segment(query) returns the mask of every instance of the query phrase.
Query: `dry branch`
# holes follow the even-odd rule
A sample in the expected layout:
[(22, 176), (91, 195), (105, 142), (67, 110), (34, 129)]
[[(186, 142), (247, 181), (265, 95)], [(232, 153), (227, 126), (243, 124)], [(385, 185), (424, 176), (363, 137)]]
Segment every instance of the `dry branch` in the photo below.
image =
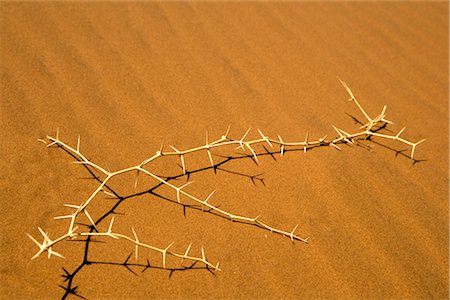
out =
[[(88, 160), (80, 150), (80, 136), (78, 136), (76, 148), (71, 147), (60, 139), (58, 129), (55, 136), (47, 136), (47, 140), (38, 139), (48, 147), (57, 146), (64, 149), (78, 160), (74, 163), (79, 163), (92, 168), (105, 176), (95, 191), (83, 202), (78, 205), (64, 204), (75, 211), (69, 215), (55, 217), (55, 219), (70, 219), (70, 223), (66, 233), (52, 240), (44, 230), (38, 228), (44, 240), (40, 243), (32, 236), (28, 234), (29, 238), (40, 248), (32, 258), (33, 260), (46, 251), (49, 259), (52, 255), (64, 258), (61, 254), (53, 250), (54, 246), (61, 241), (75, 239), (80, 236), (109, 238), (126, 240), (135, 246), (135, 258), (138, 259), (139, 247), (158, 252), (162, 255), (162, 268), (166, 268), (166, 259), (168, 255), (185, 260), (202, 263), (208, 268), (219, 270), (219, 264), (212, 264), (206, 258), (203, 248), (201, 248), (201, 257), (188, 255), (192, 244), (187, 247), (185, 254), (180, 254), (170, 251), (173, 242), (165, 248), (156, 247), (142, 242), (133, 227), (131, 236), (113, 231), (114, 216), (111, 220), (107, 230), (101, 231), (86, 209), (99, 193), (103, 192), (110, 196), (115, 196), (104, 188), (111, 178), (130, 172), (136, 172), (135, 188), (139, 174), (145, 175), (157, 180), (160, 184), (170, 187), (175, 193), (178, 203), (185, 205), (181, 200), (181, 195), (201, 205), (203, 211), (210, 211), (234, 221), (251, 224), (289, 238), (294, 242), (295, 240), (307, 243), (309, 238), (302, 238), (294, 233), (298, 226), (297, 224), (291, 232), (275, 228), (261, 221), (259, 216), (252, 218), (231, 213), (214, 205), (209, 202), (215, 191), (210, 193), (208, 197), (204, 199), (187, 192), (186, 188), (192, 181), (178, 187), (145, 167), (154, 160), (170, 156), (180, 157), (183, 174), (186, 174), (186, 166), (185, 155), (196, 152), (205, 151), (207, 155), (209, 164), (214, 168), (214, 162), (212, 156), (212, 150), (216, 148), (234, 145), (236, 149), (249, 150), (254, 160), (258, 163), (258, 156), (254, 148), (258, 144), (266, 144), (271, 147), (279, 146), (282, 157), (288, 148), (301, 148), (304, 152), (315, 147), (328, 146), (340, 150), (339, 144), (352, 144), (373, 137), (395, 140), (412, 147), (410, 158), (414, 160), (415, 149), (424, 139), (414, 143), (400, 136), (406, 128), (401, 129), (397, 134), (393, 135), (378, 132), (392, 122), (385, 118), (387, 106), (384, 106), (380, 114), (373, 118), (368, 115), (344, 81), (340, 81), (350, 96), (350, 101), (354, 102), (367, 121), (356, 133), (349, 133), (333, 125), (334, 130), (339, 134), (336, 138), (328, 140), (326, 135), (316, 140), (310, 140), (308, 132), (303, 141), (295, 142), (285, 142), (279, 134), (276, 139), (270, 138), (257, 128), (260, 139), (245, 140), (251, 129), (249, 128), (240, 139), (234, 139), (229, 137), (230, 126), (218, 140), (210, 141), (207, 131), (205, 144), (191, 149), (181, 150), (170, 146), (174, 151), (164, 151), (164, 142), (160, 148), (153, 156), (134, 166), (112, 172)], [(95, 231), (83, 231), (75, 226), (77, 218), (82, 214), (86, 215)]]

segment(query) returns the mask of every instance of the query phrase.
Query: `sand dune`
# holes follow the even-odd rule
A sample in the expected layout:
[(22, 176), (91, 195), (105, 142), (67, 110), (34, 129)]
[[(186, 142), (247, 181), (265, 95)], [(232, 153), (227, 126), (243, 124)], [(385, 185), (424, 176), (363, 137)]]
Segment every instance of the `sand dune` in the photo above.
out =
[[(0, 3), (1, 143), (1, 289), (2, 298), (57, 298), (63, 296), (63, 267), (72, 272), (82, 260), (82, 243), (61, 243), (54, 248), (68, 257), (64, 259), (43, 257), (30, 261), (37, 248), (25, 233), (39, 236), (38, 225), (56, 237), (68, 224), (52, 218), (67, 212), (61, 204), (83, 202), (98, 185), (81, 166), (69, 164), (72, 158), (59, 149), (48, 149), (36, 141), (60, 128), (62, 140), (74, 146), (80, 133), (82, 151), (94, 162), (114, 170), (137, 164), (158, 150), (162, 139), (182, 149), (203, 145), (207, 128), (212, 138), (219, 137), (231, 123), (231, 136), (240, 138), (248, 127), (260, 128), (271, 137), (281, 134), (286, 141), (303, 140), (307, 132), (314, 140), (324, 135), (335, 136), (332, 124), (354, 133), (358, 127), (346, 114), (362, 117), (337, 79), (344, 79), (370, 114), (376, 116), (386, 103), (388, 118), (396, 122), (391, 128), (396, 132), (406, 125), (405, 137), (413, 141), (428, 139), (416, 149), (419, 162), (412, 167), (409, 159), (375, 143), (373, 153), (356, 146), (343, 146), (341, 153), (330, 147), (286, 153), (285, 157), (262, 155), (258, 167), (249, 159), (228, 162), (218, 174), (210, 170), (193, 174), (191, 192), (204, 196), (216, 189), (215, 202), (230, 211), (249, 216), (261, 215), (263, 220), (286, 230), (299, 223), (298, 234), (310, 237), (310, 244), (292, 243), (287, 239), (252, 226), (242, 225), (196, 211), (184, 212), (179, 206), (150, 195), (130, 198), (119, 209), (116, 228), (130, 234), (132, 225), (148, 243), (164, 247), (175, 240), (174, 249), (182, 252), (190, 242), (198, 256), (202, 245), (211, 261), (219, 261), (223, 271), (213, 275), (203, 269), (170, 273), (152, 268), (135, 276), (124, 267), (109, 265), (87, 265), (73, 280), (79, 294), (88, 298), (301, 298), (448, 298), (449, 267), (448, 136), (448, 2), (421, 3), (417, 2), (313, 3), (308, 2), (248, 3), (139, 2), (133, 3)], [(90, 254), (94, 260), (123, 262), (134, 248), (127, 243), (93, 244)], [(209, 165), (207, 155), (202, 152), (186, 159), (188, 169)], [(132, 176), (113, 182), (118, 191), (131, 194)], [(177, 160), (154, 166), (160, 172), (180, 172)], [(98, 197), (98, 208), (111, 205), (110, 200)], [(407, 149), (404, 145), (378, 140), (395, 149)], [(247, 177), (263, 173), (264, 185)], [(259, 137), (254, 129), (249, 136)]]

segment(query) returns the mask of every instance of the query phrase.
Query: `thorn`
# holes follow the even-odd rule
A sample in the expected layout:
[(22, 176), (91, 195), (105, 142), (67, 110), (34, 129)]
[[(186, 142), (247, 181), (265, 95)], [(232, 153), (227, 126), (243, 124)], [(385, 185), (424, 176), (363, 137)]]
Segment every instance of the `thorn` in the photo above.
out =
[(44, 143), (43, 144), (47, 145), (47, 142), (43, 139), (38, 139), (37, 138), (38, 142)]
[(309, 133), (308, 131), (305, 139), (304, 152), (305, 154), (307, 150), (308, 142)]
[(46, 147), (50, 147), (58, 143), (56, 142), (58, 141), (55, 141), (49, 144), (48, 143)]
[(138, 259), (138, 253), (139, 241), (136, 233), (133, 227), (132, 228), (133, 234), (135, 238), (135, 244), (136, 242), (135, 249), (135, 258), (137, 262)]
[(168, 145), (177, 153), (181, 152), (173, 146), (172, 145)]
[(411, 159), (414, 159), (414, 154), (416, 146), (425, 141), (425, 139), (423, 139), (413, 145), (412, 147), (411, 154)]
[(202, 246), (201, 250), (202, 254), (202, 259), (204, 263), (206, 263), (205, 252), (204, 254), (204, 249)]
[(335, 144), (334, 143), (330, 143), (329, 145), (335, 148), (340, 151), (341, 151), (341, 148)]
[(242, 142), (250, 131), (251, 129), (252, 128), (248, 128), (247, 130), (241, 139)]
[(349, 94), (351, 98), (348, 100), (355, 102), (355, 103), (367, 119), (369, 121), (371, 121), (371, 119), (364, 110), (356, 99), (352, 92), (346, 83), (339, 78), (338, 78), (341, 83), (345, 89), (346, 89)]
[(227, 139), (228, 137), (229, 132), (231, 127), (231, 124), (229, 124), (225, 134), (222, 136), (222, 139)]
[(396, 136), (396, 139), (398, 139), (403, 132), (406, 128), (407, 127), (403, 127)]
[(47, 251), (48, 251), (48, 258), (52, 257), (50, 256), (52, 255), (65, 259), (65, 257), (57, 252), (52, 250), (50, 247)]
[(112, 229), (115, 218), (115, 216), (113, 215), (108, 229), (108, 233), (112, 233)]
[(137, 187), (139, 175), (139, 170), (137, 170), (135, 181), (134, 186), (135, 190)]
[(255, 161), (258, 164), (259, 163), (256, 152), (253, 149), (250, 145), (249, 143), (245, 143), (244, 145), (250, 150), (254, 157)]
[(71, 218), (74, 216), (72, 215), (66, 215), (62, 216), (57, 216), (53, 218), (56, 220)]
[(47, 233), (46, 233), (41, 229), (43, 228), (38, 227), (38, 229), (43, 237), (44, 237), (44, 244), (46, 241), (50, 241), (49, 237), (48, 237)]
[(298, 226), (298, 223), (291, 232), (290, 235), (290, 239), (291, 237), (292, 242), (294, 242), (294, 233)]
[(38, 247), (42, 248), (42, 246), (34, 237), (27, 233), (27, 235)]
[(59, 127), (57, 127), (56, 134), (56, 140), (59, 141)]
[(156, 155), (163, 155), (163, 151), (164, 145), (165, 144), (164, 140), (162, 140), (160, 148), (156, 153)]
[(257, 129), (257, 130), (263, 139), (268, 143), (270, 147), (274, 147), (273, 146), (268, 137), (269, 136), (265, 136), (260, 129)]
[(282, 157), (284, 154), (284, 150), (285, 146), (283, 141), (280, 135), (278, 135), (279, 140), (281, 144), (280, 149), (280, 156)]
[(183, 174), (186, 174), (186, 170), (184, 156), (182, 155), (180, 156), (183, 170)]
[(77, 146), (77, 152), (79, 152), (80, 148), (80, 135), (78, 135)]
[(97, 231), (98, 233), (98, 230), (96, 226), (94, 221), (90, 215), (85, 208), (83, 211), (93, 226)]
[(117, 197), (113, 194), (107, 191), (102, 189), (103, 193), (104, 193), (109, 196), (115, 198)]
[(192, 181), (190, 181), (180, 187), (176, 188), (177, 193), (177, 197), (178, 203), (181, 203), (180, 198), (180, 194), (181, 190), (190, 184), (194, 182)]
[(165, 270), (166, 266), (166, 254), (168, 249), (172, 246), (174, 242), (172, 242), (166, 249), (162, 250), (163, 258), (163, 267)]
[(333, 125), (332, 125), (335, 131), (339, 134), (340, 138), (343, 138), (344, 137), (342, 133), (338, 128)]
[(212, 166), (214, 169), (214, 164), (211, 152), (208, 148), (207, 151), (207, 153), (211, 164), (211, 168)]
[[(216, 190), (212, 191), (204, 201), (204, 204), (208, 203), (207, 202), (212, 196), (215, 192), (215, 191)], [(204, 205), (202, 205), (202, 213), (204, 210)]]
[(338, 78), (341, 83), (347, 91), (349, 94), (351, 98), (351, 100), (355, 99), (355, 98), (352, 92), (345, 82), (343, 81), (339, 78)]
[(192, 245), (192, 243), (190, 243), (186, 250), (185, 254), (183, 256), (186, 258), (190, 249)]

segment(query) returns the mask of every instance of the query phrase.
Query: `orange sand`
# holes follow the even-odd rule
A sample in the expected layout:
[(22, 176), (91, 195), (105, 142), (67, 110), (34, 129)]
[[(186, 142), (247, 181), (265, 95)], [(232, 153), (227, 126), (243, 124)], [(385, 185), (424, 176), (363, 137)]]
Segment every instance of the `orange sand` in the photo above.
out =
[[(235, 160), (223, 168), (247, 174), (264, 173), (265, 185), (231, 173), (206, 171), (194, 175), (190, 192), (205, 196), (215, 188), (214, 202), (222, 208), (251, 217), (261, 214), (261, 219), (288, 231), (298, 223), (300, 236), (310, 236), (310, 244), (297, 243), (257, 228), (234, 223), (189, 209), (185, 218), (179, 206), (149, 195), (131, 198), (118, 209), (117, 230), (131, 234), (130, 225), (135, 227), (144, 241), (162, 247), (175, 240), (174, 250), (182, 252), (191, 241), (198, 256), (203, 245), (209, 260), (220, 261), (223, 270), (215, 276), (204, 270), (176, 272), (169, 279), (168, 272), (152, 269), (135, 276), (121, 266), (86, 266), (74, 279), (80, 295), (90, 298), (320, 298), (447, 298), (449, 293), (448, 110), (448, 2), (324, 3), (281, 2), (277, 3), (29, 3), (1, 2), (0, 7), (1, 138), (0, 147), (1, 231), (0, 292), (1, 298), (61, 298), (62, 266), (72, 271), (82, 259), (81, 243), (63, 243), (54, 247), (68, 259), (40, 257), (30, 261), (37, 248), (25, 234), (39, 236), (38, 225), (49, 231), (51, 237), (63, 232), (68, 223), (52, 219), (67, 212), (62, 203), (81, 203), (97, 186), (81, 166), (67, 163), (73, 160), (61, 150), (46, 148), (36, 141), (60, 127), (62, 139), (74, 146), (80, 133), (82, 150), (92, 161), (115, 170), (136, 164), (155, 153), (162, 139), (182, 149), (202, 145), (206, 128), (217, 138), (232, 124), (231, 136), (240, 137), (248, 127), (259, 128), (272, 137), (281, 134), (286, 141), (303, 140), (307, 130), (312, 138), (334, 134), (332, 124), (352, 132), (358, 129), (345, 113), (361, 116), (336, 78), (345, 80), (370, 114), (377, 115), (385, 103), (395, 131), (407, 126), (404, 136), (414, 141), (428, 139), (417, 150), (417, 158), (427, 160), (412, 166), (410, 160), (376, 144), (372, 153), (358, 147), (344, 147), (342, 152), (329, 148), (287, 153), (284, 158), (262, 156), (258, 167), (249, 160)], [(123, 261), (133, 249), (133, 245), (110, 242), (93, 246), (92, 256), (99, 260)], [(187, 159), (188, 169), (196, 162), (208, 165), (206, 153)], [(134, 178), (116, 182), (117, 189), (127, 194)], [(110, 205), (112, 201), (99, 196), (98, 205)], [(168, 161), (167, 167), (179, 172), (175, 161)], [(403, 144), (385, 143), (397, 149), (406, 149)]]

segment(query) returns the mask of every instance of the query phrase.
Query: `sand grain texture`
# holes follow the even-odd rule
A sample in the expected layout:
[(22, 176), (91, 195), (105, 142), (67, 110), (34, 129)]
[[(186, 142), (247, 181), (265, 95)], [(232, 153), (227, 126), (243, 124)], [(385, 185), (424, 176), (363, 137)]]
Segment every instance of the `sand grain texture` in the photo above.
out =
[[(82, 151), (92, 160), (113, 170), (137, 164), (157, 150), (162, 139), (183, 149), (203, 144), (206, 129), (217, 138), (232, 124), (231, 136), (240, 137), (248, 127), (259, 128), (274, 138), (279, 132), (285, 140), (302, 140), (307, 132), (314, 138), (333, 133), (332, 124), (353, 132), (357, 128), (345, 113), (360, 115), (336, 77), (346, 81), (370, 114), (377, 115), (387, 103), (389, 118), (395, 121), (394, 130), (407, 126), (406, 137), (414, 141), (428, 139), (417, 150), (417, 157), (426, 161), (415, 164), (376, 144), (372, 154), (359, 147), (345, 147), (341, 153), (330, 148), (288, 153), (275, 161), (268, 156), (261, 157), (259, 168), (250, 161), (233, 161), (225, 168), (247, 174), (264, 173), (265, 186), (231, 173), (206, 171), (195, 175), (191, 191), (202, 196), (217, 188), (215, 201), (231, 211), (250, 216), (261, 214), (264, 221), (286, 230), (298, 223), (301, 236), (310, 236), (310, 245), (296, 243), (250, 226), (238, 225), (210, 215), (188, 211), (186, 219), (178, 206), (150, 196), (136, 197), (122, 205), (117, 228), (129, 233), (133, 225), (147, 242), (163, 247), (175, 240), (174, 248), (181, 252), (191, 241), (197, 255), (203, 245), (210, 261), (220, 261), (223, 271), (214, 276), (204, 270), (174, 273), (169, 280), (167, 271), (149, 270), (136, 277), (121, 266), (87, 266), (76, 278), (80, 294), (89, 298), (281, 298), (448, 298), (448, 238), (448, 3), (303, 3), (299, 2), (275, 3), (28, 3), (0, 2), (1, 143), (1, 271), (0, 294), (2, 298), (60, 298), (62, 266), (72, 270), (81, 260), (81, 247), (68, 242), (55, 247), (69, 258), (29, 260), (37, 249), (25, 232), (38, 236), (37, 225), (47, 229), (53, 237), (67, 225), (52, 218), (65, 212), (62, 203), (81, 203), (97, 186), (80, 166), (69, 164), (71, 157), (59, 150), (47, 149), (36, 141), (60, 127), (63, 140), (75, 146), (78, 133), (82, 136)], [(107, 252), (92, 251), (97, 259), (123, 260), (133, 249), (131, 245), (109, 242)], [(118, 190), (129, 191), (133, 177), (116, 182)], [(188, 168), (198, 161), (208, 165), (206, 153), (187, 160)], [(169, 162), (176, 171), (176, 161)]]

